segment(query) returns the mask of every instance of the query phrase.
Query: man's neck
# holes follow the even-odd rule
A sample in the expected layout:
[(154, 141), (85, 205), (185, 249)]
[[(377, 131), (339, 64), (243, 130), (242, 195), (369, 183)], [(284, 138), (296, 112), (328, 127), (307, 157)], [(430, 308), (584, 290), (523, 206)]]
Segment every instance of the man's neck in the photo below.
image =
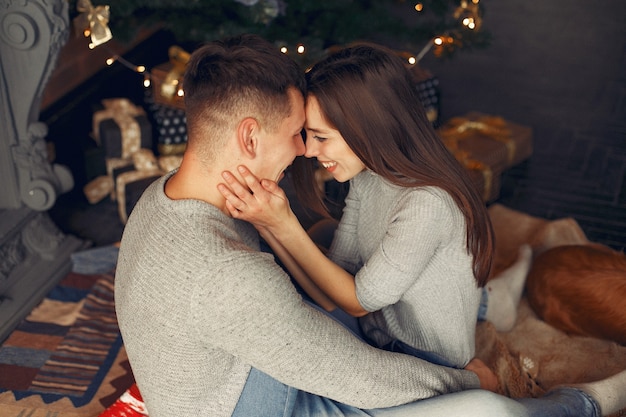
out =
[(220, 173), (215, 170), (208, 169), (202, 164), (197, 161), (193, 161), (188, 158), (183, 160), (183, 162), (176, 173), (170, 177), (165, 186), (165, 193), (167, 197), (174, 200), (193, 199), (203, 201), (216, 207), (226, 214), (230, 216), (225, 205), (225, 200), (217, 188), (217, 184), (222, 181)]

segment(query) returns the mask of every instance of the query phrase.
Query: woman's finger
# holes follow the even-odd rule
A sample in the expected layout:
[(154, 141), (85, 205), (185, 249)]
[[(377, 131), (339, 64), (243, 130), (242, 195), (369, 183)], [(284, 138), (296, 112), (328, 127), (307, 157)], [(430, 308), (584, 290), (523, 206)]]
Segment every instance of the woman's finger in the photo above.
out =
[(249, 198), (252, 194), (248, 188), (240, 183), (238, 179), (229, 171), (223, 171), (222, 176), (227, 183), (230, 189), (235, 195), (241, 199)]

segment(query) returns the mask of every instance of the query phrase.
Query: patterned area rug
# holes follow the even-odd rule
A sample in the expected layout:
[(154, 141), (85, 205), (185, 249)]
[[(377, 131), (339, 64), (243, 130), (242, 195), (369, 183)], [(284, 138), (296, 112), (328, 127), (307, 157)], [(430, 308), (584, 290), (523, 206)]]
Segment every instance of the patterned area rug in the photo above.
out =
[(116, 320), (113, 296), (114, 273), (96, 273), (90, 274), (71, 272), (57, 285), (35, 309), (26, 317), (0, 346), (0, 416), (25, 417), (87, 417), (96, 416), (116, 400), (133, 381)]

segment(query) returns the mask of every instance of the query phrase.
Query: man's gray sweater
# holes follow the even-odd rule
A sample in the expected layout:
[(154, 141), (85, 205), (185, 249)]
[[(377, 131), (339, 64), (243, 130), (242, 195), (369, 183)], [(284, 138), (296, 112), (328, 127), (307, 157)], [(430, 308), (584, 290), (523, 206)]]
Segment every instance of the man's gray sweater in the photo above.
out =
[(134, 375), (151, 417), (231, 416), (252, 366), (287, 385), (361, 408), (388, 407), (450, 392), (479, 387), (478, 378), (471, 372), (435, 366), (409, 356), (382, 351), (363, 343), (335, 321), (303, 301), (288, 277), (269, 254), (260, 252), (258, 234), (250, 225), (230, 218), (213, 206), (197, 200), (171, 200), (164, 194), (164, 186), (169, 174), (149, 186), (132, 212), (122, 238), (115, 284), (116, 306), (119, 324)]

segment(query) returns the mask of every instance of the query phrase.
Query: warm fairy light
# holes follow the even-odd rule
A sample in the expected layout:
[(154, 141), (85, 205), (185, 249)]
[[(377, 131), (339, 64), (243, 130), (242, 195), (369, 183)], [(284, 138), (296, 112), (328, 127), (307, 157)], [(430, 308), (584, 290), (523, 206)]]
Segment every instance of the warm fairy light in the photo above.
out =
[(305, 51), (305, 46), (303, 44), (299, 44), (297, 47), (297, 51), (299, 54), (303, 54)]
[(421, 12), (423, 9), (423, 4), (421, 3), (417, 3), (414, 8), (417, 12)]
[(470, 17), (465, 17), (462, 22), (464, 26), (465, 26), (470, 29), (474, 29), (476, 26), (476, 24), (474, 18)]
[(89, 49), (93, 50), (96, 46), (94, 43), (89, 43), (88, 48), (89, 46)]
[(90, 29), (88, 28), (86, 28), (83, 33), (85, 37), (90, 37), (91, 33)]
[(136, 67), (136, 72), (140, 73), (144, 73), (146, 71), (146, 67), (142, 65), (140, 65)]
[(442, 45), (443, 43), (443, 39), (441, 37), (437, 37), (432, 41), (437, 45)]
[(184, 96), (184, 92), (182, 88), (180, 88), (179, 90), (178, 88), (177, 94), (179, 97), (183, 97)]
[(412, 65), (414, 65), (417, 61), (415, 57), (413, 56), (412, 56), (408, 58), (408, 63)]
[(150, 77), (147, 73), (144, 77), (143, 85), (147, 88), (150, 87), (151, 83)]
[(288, 50), (286, 46), (282, 46), (280, 49), (281, 52), (285, 54), (289, 51)]
[(115, 61), (115, 58), (113, 57), (106, 59), (106, 64), (107, 66), (111, 66)]
[(478, 4), (479, 2), (479, 0), (472, 0), (473, 5), (474, 4)]

